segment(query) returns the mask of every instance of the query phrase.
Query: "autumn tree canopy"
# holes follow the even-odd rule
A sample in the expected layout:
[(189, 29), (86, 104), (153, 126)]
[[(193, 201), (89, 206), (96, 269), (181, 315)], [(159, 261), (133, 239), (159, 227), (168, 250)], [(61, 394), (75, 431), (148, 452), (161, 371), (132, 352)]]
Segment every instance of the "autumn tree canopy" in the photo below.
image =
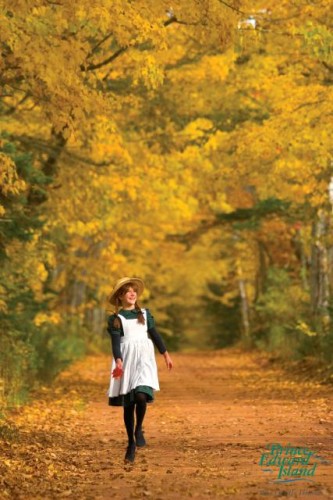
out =
[[(122, 275), (140, 275), (147, 283), (146, 297), (158, 317), (162, 333), (174, 348), (191, 343), (203, 346), (225, 345), (241, 338), (251, 345), (294, 353), (325, 352), (331, 341), (331, 300), (332, 274), (331, 207), (327, 189), (332, 175), (332, 148), (330, 142), (333, 70), (331, 2), (252, 2), (212, 0), (166, 1), (95, 0), (91, 2), (3, 1), (0, 13), (1, 74), (0, 229), (0, 288), (2, 377), (15, 379), (18, 388), (23, 373), (38, 374), (59, 366), (89, 345), (93, 350), (103, 337), (105, 298), (115, 280)], [(22, 368), (13, 374), (15, 359), (23, 359)]]

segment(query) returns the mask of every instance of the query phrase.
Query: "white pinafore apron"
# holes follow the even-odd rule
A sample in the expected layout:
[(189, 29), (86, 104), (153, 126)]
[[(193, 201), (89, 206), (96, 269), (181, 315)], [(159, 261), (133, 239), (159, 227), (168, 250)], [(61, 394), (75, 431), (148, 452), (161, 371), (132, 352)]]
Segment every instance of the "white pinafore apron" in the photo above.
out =
[(140, 385), (150, 386), (156, 391), (160, 391), (153, 341), (148, 337), (147, 328), (147, 317), (146, 310), (142, 309), (145, 320), (145, 324), (138, 323), (137, 318), (131, 319), (127, 319), (119, 313), (118, 315), (122, 323), (124, 336), (120, 336), (120, 347), (123, 360), (123, 376), (119, 379), (112, 378), (112, 372), (116, 365), (115, 359), (113, 358), (111, 369), (110, 383), (108, 393), (108, 397), (115, 397), (126, 394)]

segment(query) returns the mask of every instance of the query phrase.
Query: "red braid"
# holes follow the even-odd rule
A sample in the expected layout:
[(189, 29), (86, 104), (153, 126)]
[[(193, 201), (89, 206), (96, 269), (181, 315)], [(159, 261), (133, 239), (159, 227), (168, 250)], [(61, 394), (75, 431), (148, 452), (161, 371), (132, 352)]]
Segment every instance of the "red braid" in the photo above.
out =
[(145, 324), (145, 319), (142, 311), (137, 301), (135, 304), (135, 309), (138, 310), (138, 323), (143, 324)]
[(120, 297), (116, 297), (115, 302), (116, 302), (115, 309), (115, 315), (116, 317), (114, 318), (113, 325), (116, 328), (121, 328), (121, 322), (119, 317), (118, 314), (119, 309), (121, 304), (119, 303), (121, 302), (119, 298)]

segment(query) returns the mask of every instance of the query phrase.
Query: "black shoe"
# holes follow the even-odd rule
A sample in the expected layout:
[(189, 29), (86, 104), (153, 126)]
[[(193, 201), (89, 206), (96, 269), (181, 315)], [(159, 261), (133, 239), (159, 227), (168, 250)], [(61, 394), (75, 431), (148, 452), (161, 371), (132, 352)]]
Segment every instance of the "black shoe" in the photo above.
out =
[(136, 444), (134, 443), (128, 445), (125, 456), (125, 461), (134, 462), (135, 458)]
[(136, 446), (141, 447), (145, 446), (146, 444), (145, 438), (144, 438), (142, 429), (139, 429), (135, 431)]

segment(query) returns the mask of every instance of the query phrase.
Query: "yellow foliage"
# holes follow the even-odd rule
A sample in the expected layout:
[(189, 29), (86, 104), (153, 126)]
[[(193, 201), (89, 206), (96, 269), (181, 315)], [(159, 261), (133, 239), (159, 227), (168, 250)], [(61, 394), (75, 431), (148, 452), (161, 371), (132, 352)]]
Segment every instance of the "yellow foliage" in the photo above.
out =
[(18, 177), (18, 176), (15, 164), (8, 156), (0, 152), (0, 192), (5, 196), (11, 195), (15, 195), (27, 188), (24, 181)]
[(190, 140), (194, 140), (198, 138), (201, 138), (205, 136), (205, 132), (211, 130), (213, 127), (213, 123), (209, 120), (201, 118), (190, 123), (184, 128), (183, 133), (186, 137), (186, 139)]
[[(235, 221), (225, 223), (217, 217), (253, 207), (269, 198), (288, 201), (292, 208), (308, 206), (314, 211), (327, 203), (327, 186), (331, 174), (330, 135), (332, 104), (331, 70), (293, 33), (306, 32), (305, 19), (316, 12), (314, 5), (291, 5), (287, 2), (275, 4), (270, 15), (260, 14), (261, 30), (236, 32), (245, 19), (237, 11), (249, 13), (263, 8), (260, 2), (238, 2), (236, 10), (219, 0), (175, 2), (167, 17), (164, 10), (170, 6), (160, 1), (93, 0), (87, 3), (5, 1), (0, 16), (0, 42), (4, 48), (0, 62), (3, 85), (1, 116), (4, 128), (14, 143), (34, 153), (33, 163), (37, 173), (46, 174), (44, 202), (31, 201), (23, 210), (40, 211), (44, 229), (34, 229), (25, 242), (14, 238), (6, 240), (5, 251), (13, 271), (18, 268), (37, 301), (45, 300), (45, 284), (59, 296), (54, 299), (55, 314), (36, 315), (35, 325), (56, 321), (57, 316), (69, 307), (77, 282), (85, 290), (77, 311), (92, 307), (108, 293), (115, 277), (133, 273), (151, 279), (151, 290), (165, 293), (161, 305), (153, 298), (161, 314), (165, 314), (169, 299), (181, 306), (185, 289), (196, 306), (207, 295), (207, 283), (227, 283), (221, 302), (229, 305), (238, 293), (239, 264), (248, 289), (249, 301), (254, 300), (257, 275), (260, 270), (258, 241), (268, 247), (266, 258), (285, 263), (292, 253), (288, 224), (272, 217), (236, 221), (240, 224), (252, 223), (252, 228), (237, 229)], [(9, 155), (0, 152), (0, 190), (5, 197), (15, 196), (25, 190), (34, 195), (34, 180), (29, 186), (18, 176), (15, 164)], [(323, 22), (330, 8), (327, 1), (318, 8)], [(329, 34), (323, 29), (315, 38), (315, 46)], [(233, 43), (240, 35), (243, 39), (240, 50)], [(14, 281), (13, 272), (8, 272), (8, 283)], [(6, 209), (0, 205), (0, 216)]]
[(61, 317), (59, 313), (54, 311), (55, 312), (43, 313), (41, 312), (36, 315), (34, 319), (34, 324), (37, 326), (41, 326), (41, 325), (46, 323), (53, 324), (57, 325), (57, 324), (61, 323)]
[(296, 328), (299, 331), (308, 336), (312, 337), (317, 335), (317, 332), (314, 331), (310, 329), (310, 327), (303, 321), (298, 321)]
[(8, 307), (6, 301), (5, 293), (5, 289), (4, 287), (0, 285), (0, 312), (5, 313), (7, 313), (8, 309)]

